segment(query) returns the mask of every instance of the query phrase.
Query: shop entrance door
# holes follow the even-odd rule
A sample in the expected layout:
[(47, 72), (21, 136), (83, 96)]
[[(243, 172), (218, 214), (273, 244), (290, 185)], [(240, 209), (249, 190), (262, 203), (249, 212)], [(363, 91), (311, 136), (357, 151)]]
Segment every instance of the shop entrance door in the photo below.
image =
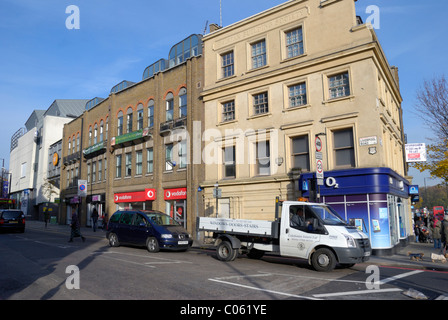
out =
[(166, 201), (166, 214), (170, 215), (172, 218), (185, 227), (186, 227), (186, 200), (174, 200), (170, 201)]

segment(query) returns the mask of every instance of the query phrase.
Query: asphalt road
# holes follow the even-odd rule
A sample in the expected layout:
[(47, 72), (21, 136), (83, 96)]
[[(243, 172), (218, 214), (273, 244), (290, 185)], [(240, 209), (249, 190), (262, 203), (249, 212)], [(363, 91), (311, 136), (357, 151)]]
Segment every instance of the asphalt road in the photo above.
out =
[[(173, 312), (209, 312), (205, 309), (195, 310), (190, 302), (201, 302), (222, 301), (236, 303), (244, 301), (251, 301), (252, 314), (262, 311), (263, 301), (286, 300), (414, 300), (421, 297), (429, 300), (444, 299), (448, 294), (448, 272), (378, 264), (373, 261), (347, 269), (338, 268), (329, 273), (316, 272), (302, 260), (267, 256), (260, 260), (252, 260), (243, 255), (233, 262), (226, 263), (216, 260), (214, 250), (193, 248), (186, 252), (162, 252), (151, 254), (144, 248), (126, 247), (111, 248), (100, 230), (95, 237), (86, 235), (86, 243), (77, 238), (73, 243), (68, 243), (68, 233), (33, 229), (28, 228), (25, 233), (14, 233), (0, 234), (0, 300), (170, 300), (178, 301)], [(409, 289), (416, 290), (424, 296), (412, 295)], [(233, 312), (251, 312), (234, 307)], [(225, 310), (231, 312), (231, 306)]]

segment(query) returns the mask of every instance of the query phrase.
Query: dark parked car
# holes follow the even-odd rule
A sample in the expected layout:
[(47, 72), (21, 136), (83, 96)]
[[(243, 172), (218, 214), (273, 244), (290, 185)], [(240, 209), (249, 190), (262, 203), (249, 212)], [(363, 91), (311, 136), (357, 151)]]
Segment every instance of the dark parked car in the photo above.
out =
[(139, 246), (146, 246), (149, 252), (157, 252), (161, 249), (182, 250), (187, 250), (191, 247), (193, 240), (190, 234), (177, 222), (169, 216), (161, 212), (155, 211), (146, 211), (132, 210), (130, 211), (118, 211), (113, 214), (108, 223), (106, 236), (109, 241), (110, 246), (115, 247), (121, 244), (127, 244)]
[(23, 233), (25, 230), (25, 216), (21, 210), (10, 209), (6, 209), (4, 210), (0, 210), (0, 231), (4, 231), (9, 230), (14, 231), (18, 231)]

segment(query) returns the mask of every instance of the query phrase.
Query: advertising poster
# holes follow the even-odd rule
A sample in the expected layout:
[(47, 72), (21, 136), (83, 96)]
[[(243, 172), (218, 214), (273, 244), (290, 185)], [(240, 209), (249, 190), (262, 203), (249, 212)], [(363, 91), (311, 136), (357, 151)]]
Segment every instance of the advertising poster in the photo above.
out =
[(389, 248), (391, 243), (389, 231), (389, 221), (387, 203), (383, 202), (369, 202), (370, 208), (370, 223), (372, 229), (370, 235), (371, 243), (372, 247), (379, 248)]

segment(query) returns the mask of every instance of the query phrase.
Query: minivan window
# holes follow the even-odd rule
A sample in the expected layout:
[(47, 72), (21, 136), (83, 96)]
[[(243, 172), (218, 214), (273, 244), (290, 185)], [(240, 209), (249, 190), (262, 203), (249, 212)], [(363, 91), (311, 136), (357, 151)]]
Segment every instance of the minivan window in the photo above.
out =
[(133, 224), (133, 225), (140, 226), (143, 222), (143, 224), (147, 225), (147, 221), (142, 215), (138, 214), (136, 214), (135, 217)]
[(109, 222), (116, 223), (118, 222), (121, 216), (121, 212), (116, 212), (118, 213), (113, 214), (109, 221)]
[(161, 213), (153, 212), (155, 213), (149, 212), (147, 212), (146, 215), (152, 222), (158, 224), (156, 225), (165, 226), (179, 226), (181, 225), (169, 216)]
[(124, 224), (129, 225), (131, 224), (132, 218), (133, 213), (127, 212), (123, 212), (120, 220), (120, 223)]

